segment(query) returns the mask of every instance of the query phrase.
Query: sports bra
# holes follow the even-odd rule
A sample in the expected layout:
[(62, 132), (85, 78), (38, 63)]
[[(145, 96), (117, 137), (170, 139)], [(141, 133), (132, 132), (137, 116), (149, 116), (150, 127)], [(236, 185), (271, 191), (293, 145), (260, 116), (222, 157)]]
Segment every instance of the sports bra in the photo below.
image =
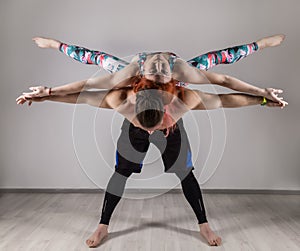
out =
[[(142, 77), (144, 74), (144, 64), (148, 55), (162, 53), (164, 53), (164, 52), (154, 52), (150, 53), (142, 52), (143, 53), (138, 53), (138, 61), (139, 70)], [(171, 52), (166, 52), (165, 53), (169, 53), (169, 59), (168, 61), (170, 66), (171, 72), (171, 73), (173, 72), (174, 64), (176, 59), (179, 58), (177, 55)], [(182, 82), (181, 81), (177, 83), (176, 86), (184, 87), (188, 86), (188, 83)]]
[[(143, 76), (144, 74), (144, 64), (148, 55), (154, 54), (165, 53), (163, 52), (154, 52), (150, 53), (142, 52), (140, 53), (138, 53), (138, 62), (140, 74)], [(175, 60), (179, 57), (176, 54), (169, 52), (166, 53), (170, 54), (169, 59), (168, 61), (170, 66), (171, 72), (173, 71)]]

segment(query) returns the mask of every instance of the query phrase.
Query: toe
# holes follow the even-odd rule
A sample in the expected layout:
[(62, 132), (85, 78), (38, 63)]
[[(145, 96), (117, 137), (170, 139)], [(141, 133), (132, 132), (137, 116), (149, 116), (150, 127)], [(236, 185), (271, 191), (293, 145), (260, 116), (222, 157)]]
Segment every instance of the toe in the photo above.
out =
[(215, 245), (213, 240), (209, 240), (209, 244), (212, 246), (214, 246)]

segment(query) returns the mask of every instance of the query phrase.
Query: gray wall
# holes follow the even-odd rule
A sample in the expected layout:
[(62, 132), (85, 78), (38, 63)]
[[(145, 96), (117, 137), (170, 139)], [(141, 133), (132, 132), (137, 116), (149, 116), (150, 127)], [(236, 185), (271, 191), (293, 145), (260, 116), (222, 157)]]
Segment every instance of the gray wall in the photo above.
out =
[[(1, 92), (1, 143), (0, 188), (86, 188), (105, 187), (113, 171), (115, 146), (122, 120), (121, 116), (111, 111), (98, 110), (94, 107), (46, 102), (30, 106), (17, 106), (14, 99), (30, 86), (41, 85), (54, 86), (90, 77), (95, 74), (99, 74), (97, 66), (86, 66), (69, 59), (58, 52), (38, 49), (30, 39), (37, 35), (56, 38), (63, 41), (105, 51), (128, 59), (139, 51), (173, 51), (185, 59), (212, 50), (253, 41), (261, 37), (278, 33), (285, 33), (288, 37), (281, 47), (265, 50), (233, 65), (218, 66), (214, 71), (229, 74), (261, 87), (276, 87), (284, 89), (289, 106), (283, 110), (257, 106), (240, 109), (194, 112), (186, 115), (184, 119), (193, 150), (197, 177), (203, 188), (262, 189), (300, 189), (300, 177), (299, 90), (299, 44), (300, 40), (299, 17), (300, 2), (296, 0), (281, 1), (265, 0), (242, 1), (238, 0), (216, 1), (169, 1), (153, 0), (145, 2), (136, 0), (120, 1), (84, 1), (70, 0), (64, 1), (2, 0), (0, 4)], [(175, 175), (162, 173), (163, 167), (156, 148), (151, 147), (142, 175), (133, 175), (127, 186), (133, 188), (165, 188), (179, 185)], [(208, 86), (199, 86), (203, 90), (213, 90)], [(217, 87), (217, 91), (228, 91)]]

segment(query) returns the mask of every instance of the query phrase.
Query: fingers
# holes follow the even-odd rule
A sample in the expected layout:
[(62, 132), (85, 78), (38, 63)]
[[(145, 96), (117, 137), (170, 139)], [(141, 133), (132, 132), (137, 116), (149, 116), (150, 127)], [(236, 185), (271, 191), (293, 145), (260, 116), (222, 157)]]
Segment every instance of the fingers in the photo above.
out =
[(288, 103), (283, 100), (283, 97), (278, 97), (278, 94), (283, 92), (282, 90), (278, 89), (273, 89), (273, 90), (270, 94), (272, 98), (272, 101), (279, 102), (282, 104), (287, 105)]
[(284, 102), (282, 97), (279, 97), (273, 94), (271, 94), (272, 100), (272, 101), (282, 103)]
[(282, 109), (287, 105), (289, 104), (285, 101), (282, 101), (282, 103), (270, 101), (267, 103), (268, 108), (269, 107), (280, 107)]
[(35, 86), (33, 87), (29, 87), (30, 90), (39, 90), (37, 89), (42, 88), (42, 86)]
[(29, 87), (30, 90), (32, 90), (32, 92), (23, 92), (22, 94), (26, 96), (27, 97), (32, 97), (36, 96), (37, 97), (39, 92), (38, 87)]
[(36, 96), (37, 96), (37, 93), (35, 92), (31, 92), (33, 93), (23, 93), (23, 95), (29, 98)]
[(283, 90), (279, 89), (273, 89), (273, 93), (283, 93)]
[(24, 96), (23, 95), (19, 96), (16, 100), (18, 105), (19, 104), (22, 103), (20, 104), (24, 103), (24, 100), (26, 103), (26, 100)]
[(33, 100), (28, 98), (23, 95), (22, 95), (20, 96), (16, 99), (17, 104), (21, 104), (21, 105), (27, 102), (28, 100), (28, 104), (30, 107), (33, 102)]
[(267, 88), (266, 87), (267, 93), (272, 94), (278, 95), (279, 94), (283, 93), (283, 90), (281, 89)]
[(24, 104), (27, 100), (23, 97), (17, 99), (17, 104)]

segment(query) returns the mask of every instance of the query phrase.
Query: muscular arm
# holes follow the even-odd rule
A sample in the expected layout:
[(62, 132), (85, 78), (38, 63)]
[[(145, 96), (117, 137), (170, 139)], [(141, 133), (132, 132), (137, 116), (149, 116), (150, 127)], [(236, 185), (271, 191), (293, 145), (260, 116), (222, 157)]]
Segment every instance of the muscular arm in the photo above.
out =
[[(237, 108), (246, 106), (259, 105), (263, 102), (263, 97), (257, 96), (241, 93), (221, 94), (216, 94), (206, 93), (196, 90), (186, 90), (184, 96), (185, 94), (185, 99), (183, 102), (187, 105), (189, 109), (194, 110), (208, 110), (222, 108), (220, 107), (227, 108)], [(274, 102), (270, 100), (267, 100), (267, 106), (274, 107), (284, 107), (277, 102)]]
[(16, 99), (17, 104), (23, 104), (27, 102), (29, 106), (33, 102), (40, 102), (47, 101), (60, 102), (72, 104), (86, 104), (100, 108), (114, 109), (125, 117), (131, 122), (135, 117), (134, 107), (134, 103), (132, 103), (132, 99), (136, 98), (130, 94), (132, 89), (133, 88), (127, 87), (128, 88), (123, 88), (111, 90), (93, 91), (84, 91), (80, 93), (76, 93), (64, 95), (58, 95), (39, 97), (26, 98), (23, 94)]
[(121, 89), (112, 90), (92, 91), (85, 91), (78, 93), (69, 94), (63, 95), (54, 95), (41, 97), (37, 97), (27, 98), (23, 95), (19, 96), (16, 100), (18, 104), (22, 104), (26, 102), (26, 101), (31, 102), (38, 102), (49, 101), (66, 103), (73, 104), (86, 104), (97, 107), (101, 108), (114, 109), (118, 109), (121, 104), (127, 99), (127, 93), (128, 91), (126, 87)]

